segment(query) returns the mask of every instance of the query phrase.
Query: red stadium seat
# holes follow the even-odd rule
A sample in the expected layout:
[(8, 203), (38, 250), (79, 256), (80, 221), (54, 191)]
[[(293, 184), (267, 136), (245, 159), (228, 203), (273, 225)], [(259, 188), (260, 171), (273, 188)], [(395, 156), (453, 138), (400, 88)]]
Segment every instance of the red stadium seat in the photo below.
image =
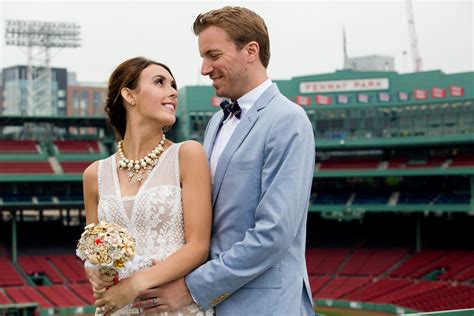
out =
[(18, 140), (12, 141), (14, 140), (0, 140), (0, 153), (14, 154), (18, 153), (27, 154), (35, 154), (39, 153), (38, 150), (37, 145), (38, 147), (38, 142), (34, 140), (16, 141)]
[(78, 153), (99, 153), (100, 149), (97, 141), (80, 141), (62, 140), (53, 142), (57, 149), (59, 153), (63, 154)]
[(24, 282), (20, 275), (16, 270), (9, 260), (6, 258), (0, 257), (0, 287), (17, 286), (21, 286), (25, 283)]
[(39, 174), (53, 174), (54, 172), (51, 165), (48, 161), (3, 161), (0, 165), (0, 174), (32, 174), (30, 173)]

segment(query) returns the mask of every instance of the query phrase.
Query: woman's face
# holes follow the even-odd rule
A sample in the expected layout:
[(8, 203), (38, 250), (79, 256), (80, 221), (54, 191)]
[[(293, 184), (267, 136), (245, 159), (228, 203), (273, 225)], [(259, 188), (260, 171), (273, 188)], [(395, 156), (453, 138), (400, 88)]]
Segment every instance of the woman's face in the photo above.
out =
[(159, 121), (160, 125), (167, 126), (173, 125), (176, 119), (177, 99), (177, 95), (176, 82), (169, 72), (164, 68), (156, 64), (152, 64), (143, 70), (140, 76), (138, 86), (134, 91), (136, 106), (136, 110), (140, 113), (142, 117)]

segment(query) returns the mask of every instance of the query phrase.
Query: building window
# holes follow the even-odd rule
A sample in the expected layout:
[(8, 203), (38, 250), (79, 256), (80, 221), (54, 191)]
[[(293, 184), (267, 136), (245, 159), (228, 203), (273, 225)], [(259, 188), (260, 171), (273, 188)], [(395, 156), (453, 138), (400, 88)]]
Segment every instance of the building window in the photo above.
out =
[(79, 105), (79, 92), (76, 90), (74, 90), (73, 93), (73, 113), (76, 114), (78, 113)]
[(85, 116), (86, 114), (87, 116), (88, 102), (88, 93), (87, 91), (83, 91), (81, 95), (80, 108), (80, 114)]
[(99, 108), (101, 105), (101, 95), (103, 95), (99, 92), (95, 91), (93, 93), (93, 98), (92, 102), (93, 108), (93, 113), (94, 115), (99, 113)]

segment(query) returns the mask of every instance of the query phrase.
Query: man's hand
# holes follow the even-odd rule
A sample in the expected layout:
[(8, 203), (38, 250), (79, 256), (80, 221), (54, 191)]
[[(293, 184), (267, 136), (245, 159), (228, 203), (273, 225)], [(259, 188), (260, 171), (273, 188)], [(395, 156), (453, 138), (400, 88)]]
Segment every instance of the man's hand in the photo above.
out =
[(179, 279), (171, 282), (159, 287), (143, 291), (139, 295), (133, 306), (141, 309), (141, 313), (148, 314), (162, 312), (172, 312), (183, 308), (193, 303), (193, 300), (185, 282), (183, 277)]

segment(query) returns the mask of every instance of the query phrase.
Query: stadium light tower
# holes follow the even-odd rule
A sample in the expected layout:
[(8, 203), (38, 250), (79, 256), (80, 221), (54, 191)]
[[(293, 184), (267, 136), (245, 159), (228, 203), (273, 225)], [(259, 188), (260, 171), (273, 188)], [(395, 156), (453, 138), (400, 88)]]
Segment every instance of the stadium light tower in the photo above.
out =
[(52, 92), (52, 76), (50, 64), (51, 60), (51, 49), (56, 48), (75, 48), (80, 46), (80, 26), (74, 23), (52, 22), (33, 21), (11, 20), (7, 20), (5, 30), (5, 41), (6, 45), (23, 47), (27, 47), (27, 113), (30, 115), (53, 115)]
[(417, 36), (416, 34), (412, 4), (411, 0), (406, 0), (406, 5), (408, 20), (410, 43), (411, 51), (413, 62), (415, 72), (418, 72), (422, 70), (422, 58), (419, 53)]

